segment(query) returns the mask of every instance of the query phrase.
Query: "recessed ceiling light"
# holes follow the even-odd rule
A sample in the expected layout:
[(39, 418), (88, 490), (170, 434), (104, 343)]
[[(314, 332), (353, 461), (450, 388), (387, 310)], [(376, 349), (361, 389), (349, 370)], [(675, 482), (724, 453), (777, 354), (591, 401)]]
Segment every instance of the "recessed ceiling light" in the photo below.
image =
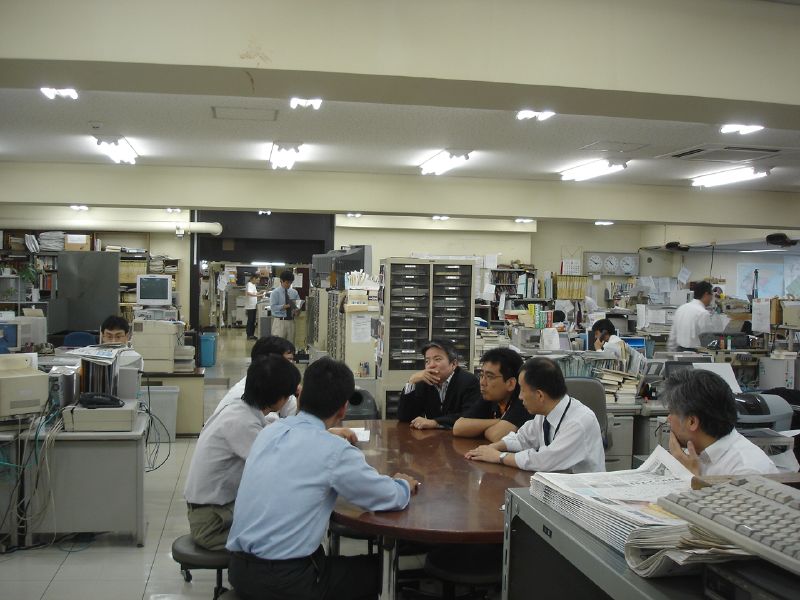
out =
[(423, 175), (430, 174), (440, 175), (445, 172), (462, 165), (470, 158), (470, 151), (460, 150), (445, 149), (438, 152), (433, 156), (419, 165)]
[(743, 253), (757, 253), (778, 252), (786, 252), (786, 250), (784, 249), (764, 249), (762, 250), (741, 250), (738, 252)]
[(51, 100), (57, 97), (62, 98), (69, 98), (74, 100), (78, 100), (78, 95), (75, 89), (71, 88), (65, 88), (59, 89), (55, 88), (44, 87), (40, 88), (41, 93)]
[(534, 219), (530, 218), (526, 218), (518, 217), (520, 218), (515, 218), (515, 223), (530, 223), (534, 221)]
[(88, 206), (84, 205), (70, 205), (70, 208), (75, 211), (88, 211)]
[(296, 162), (299, 158), (301, 148), (304, 147), (302, 143), (273, 142), (268, 159), (271, 165), (273, 170), (280, 168), (291, 170)]
[(295, 109), (301, 107), (305, 108), (310, 107), (318, 111), (321, 106), (322, 102), (322, 98), (313, 98), (309, 99), (296, 97), (292, 97), (290, 100), (290, 108)]
[(519, 120), (526, 120), (534, 118), (539, 121), (544, 121), (556, 115), (556, 113), (552, 111), (536, 111), (528, 109), (524, 109), (517, 112), (516, 118)]
[(744, 167), (696, 177), (692, 181), (692, 186), (699, 187), (711, 187), (756, 179), (764, 177), (770, 174), (768, 170), (758, 172), (752, 167)]
[(759, 125), (726, 124), (721, 127), (720, 132), (724, 134), (731, 133), (738, 133), (744, 135), (752, 133), (764, 129), (764, 127)]
[(346, 217), (347, 216), (349, 218), (359, 218), (363, 215), (360, 213), (347, 213)]
[(265, 215), (270, 216), (271, 214), (271, 210), (259, 210), (258, 213), (258, 215)]
[(286, 262), (281, 262), (261, 261), (252, 261), (250, 264), (253, 266), (285, 266)]
[(569, 181), (567, 180), (582, 181), (596, 177), (610, 174), (621, 170), (627, 167), (627, 162), (613, 163), (605, 159), (600, 159), (571, 168), (561, 172), (562, 180)]
[(434, 215), (433, 214), (432, 219), (435, 220), (445, 221), (450, 219), (450, 217), (446, 215)]
[(138, 155), (126, 138), (119, 136), (105, 136), (94, 135), (100, 150), (100, 151), (107, 155), (117, 164), (122, 163), (134, 164)]
[(176, 208), (168, 207), (164, 210), (168, 213), (181, 213), (182, 211), (182, 209), (180, 208)]
[(599, 220), (594, 222), (595, 227), (596, 226), (609, 226), (614, 225), (614, 221), (600, 220)]

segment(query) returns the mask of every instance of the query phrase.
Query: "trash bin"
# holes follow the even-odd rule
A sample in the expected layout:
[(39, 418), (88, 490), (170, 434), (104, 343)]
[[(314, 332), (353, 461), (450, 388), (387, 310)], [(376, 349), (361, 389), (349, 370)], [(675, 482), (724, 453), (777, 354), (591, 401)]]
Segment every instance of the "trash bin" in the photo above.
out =
[(203, 333), (200, 337), (200, 367), (210, 367), (215, 366), (217, 339), (217, 334), (213, 333)]
[[(166, 435), (170, 441), (175, 441), (176, 429), (177, 407), (180, 390), (177, 386), (142, 386), (140, 393), (140, 401), (144, 402), (149, 407), (150, 411), (155, 417), (153, 426), (162, 436)], [(160, 441), (166, 441), (163, 436)]]

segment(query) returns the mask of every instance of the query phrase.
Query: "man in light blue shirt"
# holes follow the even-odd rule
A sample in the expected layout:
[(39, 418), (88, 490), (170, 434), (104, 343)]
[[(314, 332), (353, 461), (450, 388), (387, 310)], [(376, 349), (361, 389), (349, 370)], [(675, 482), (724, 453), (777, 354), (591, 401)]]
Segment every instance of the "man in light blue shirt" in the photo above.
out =
[(280, 285), (271, 292), (270, 297), (270, 307), (272, 318), (271, 331), (272, 335), (282, 337), (294, 343), (295, 331), (295, 326), (294, 317), (298, 308), (296, 301), (300, 299), (297, 290), (291, 287), (295, 277), (292, 271), (286, 270), (280, 274)]
[(368, 511), (404, 510), (419, 483), (411, 477), (400, 472), (392, 478), (380, 474), (367, 464), (362, 453), (342, 438), (330, 434), (327, 430), (341, 421), (354, 390), (353, 374), (346, 364), (322, 357), (306, 369), (298, 415), (282, 419), (261, 432), (251, 448), (239, 488), (227, 548), (232, 554), (229, 570), (229, 580), (242, 600), (252, 600), (264, 598), (321, 599), (339, 600), (377, 598), (380, 586), (378, 557), (326, 557), (320, 543), (339, 494)]

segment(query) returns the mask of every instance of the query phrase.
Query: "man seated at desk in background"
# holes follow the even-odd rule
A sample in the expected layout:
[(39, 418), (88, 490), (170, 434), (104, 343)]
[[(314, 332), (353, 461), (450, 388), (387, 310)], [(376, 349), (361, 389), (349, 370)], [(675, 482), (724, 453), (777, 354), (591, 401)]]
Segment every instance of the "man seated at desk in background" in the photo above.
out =
[(712, 327), (711, 317), (708, 308), (714, 298), (711, 282), (703, 281), (696, 284), (693, 293), (694, 299), (680, 306), (674, 313), (668, 341), (668, 348), (669, 352), (684, 351), (694, 351), (701, 345), (699, 335)]
[(526, 470), (547, 472), (562, 471), (574, 473), (605, 472), (605, 458), (600, 427), (594, 412), (576, 399), (569, 396), (562, 371), (554, 361), (541, 357), (526, 360), (519, 374), (520, 396), (527, 411), (536, 416), (521, 427), (518, 432), (508, 434), (500, 441), (472, 449), (465, 455), (467, 459), (504, 464)]
[(483, 400), (472, 404), (455, 423), (453, 427), (453, 435), (460, 437), (484, 437), (491, 442), (497, 442), (507, 434), (516, 431), (526, 422), (532, 418), (523, 405), (519, 397), (518, 376), (524, 360), (518, 353), (507, 348), (495, 348), (487, 351), (481, 358), (480, 390)]
[[(293, 343), (284, 338), (275, 336), (268, 336), (258, 339), (251, 349), (251, 360), (255, 361), (258, 357), (273, 354), (280, 355), (290, 361), (294, 361), (295, 347)], [(278, 419), (297, 414), (297, 392), (293, 390), (288, 400), (279, 411), (267, 414), (265, 418), (267, 424), (271, 423)], [(245, 389), (247, 376), (243, 378), (230, 389), (220, 401), (216, 409), (215, 413), (227, 404), (240, 400)]]
[(339, 494), (368, 511), (403, 511), (419, 483), (408, 475), (397, 473), (393, 478), (380, 474), (367, 463), (361, 451), (339, 438), (325, 432), (342, 420), (355, 389), (353, 373), (345, 364), (326, 357), (313, 362), (305, 371), (300, 413), (265, 428), (255, 442), (247, 460), (236, 500), (236, 509), (227, 547), (230, 552), (229, 580), (242, 600), (259, 600), (263, 598), (325, 599), (338, 600), (377, 598), (380, 588), (380, 567), (378, 556), (325, 557), (321, 542)]
[(620, 337), (616, 335), (616, 328), (610, 319), (605, 318), (597, 321), (592, 325), (591, 331), (589, 336), (590, 344), (589, 350), (610, 352), (614, 354), (618, 360), (626, 360), (628, 352), (625, 342)]
[(205, 424), (199, 436), (189, 469), (184, 494), (186, 500), (191, 534), (196, 544), (210, 550), (223, 550), (233, 518), (233, 508), (246, 459), (256, 438), (266, 425), (265, 415), (279, 411), (297, 389), (301, 379), (298, 369), (284, 357), (274, 354), (263, 356), (256, 356), (248, 368), (244, 392), (241, 397), (219, 406)]
[(106, 318), (101, 325), (100, 340), (100, 344), (126, 344), (129, 340), (130, 325), (125, 318), (119, 316), (113, 315)]
[(778, 473), (777, 467), (762, 450), (735, 430), (737, 418), (736, 401), (728, 384), (717, 374), (704, 370), (682, 369), (672, 374), (667, 380), (662, 398), (669, 411), (668, 419), (671, 430), (669, 444), (670, 453), (695, 475), (744, 475)]
[(297, 307), (296, 302), (299, 298), (299, 293), (291, 285), (295, 278), (293, 272), (289, 270), (285, 270), (280, 275), (280, 285), (271, 292), (270, 297), (270, 308), (272, 317), (271, 328), (272, 335), (285, 338), (290, 341), (294, 341), (295, 335), (295, 324), (294, 319)]
[(417, 429), (452, 428), (455, 422), (473, 405), (481, 401), (479, 382), (475, 375), (459, 367), (457, 352), (451, 344), (443, 341), (431, 340), (421, 349), (425, 362), (425, 369), (411, 375), (399, 400), (398, 411), (398, 420), (402, 422), (410, 422), (411, 427)]

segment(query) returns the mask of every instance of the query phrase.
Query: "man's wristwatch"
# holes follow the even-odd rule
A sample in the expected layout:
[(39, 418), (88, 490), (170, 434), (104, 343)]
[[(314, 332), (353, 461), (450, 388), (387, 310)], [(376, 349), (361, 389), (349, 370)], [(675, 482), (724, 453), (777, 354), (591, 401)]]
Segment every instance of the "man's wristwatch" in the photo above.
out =
[(504, 464), (504, 461), (505, 457), (510, 453), (506, 451), (502, 451), (504, 452), (500, 452), (499, 458), (499, 462), (500, 464)]

